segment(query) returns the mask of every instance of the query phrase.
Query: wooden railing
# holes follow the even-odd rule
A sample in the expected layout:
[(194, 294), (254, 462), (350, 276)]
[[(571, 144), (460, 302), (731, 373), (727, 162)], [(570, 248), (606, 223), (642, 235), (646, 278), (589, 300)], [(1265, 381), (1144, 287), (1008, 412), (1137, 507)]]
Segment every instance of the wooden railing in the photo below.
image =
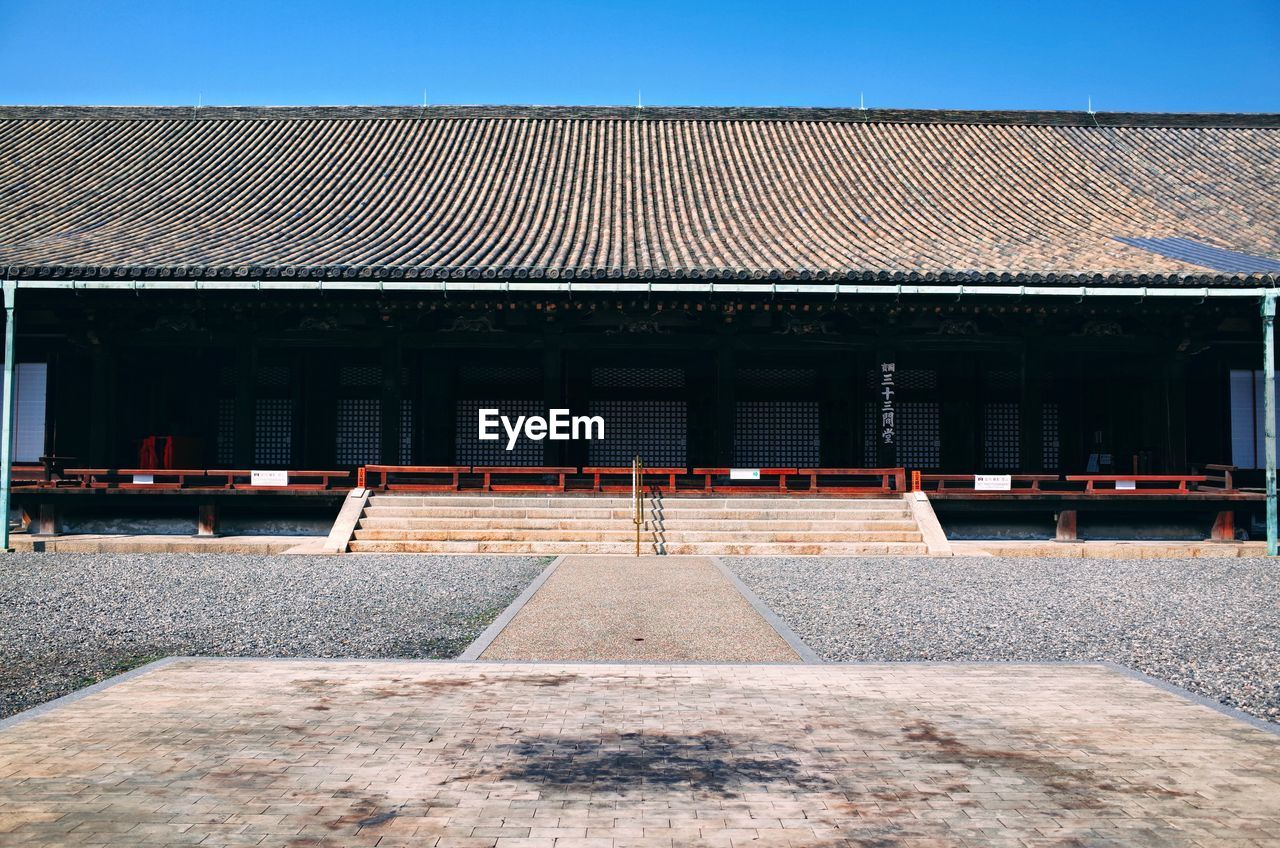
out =
[(1119, 495), (1142, 494), (1186, 494), (1208, 479), (1205, 475), (1068, 475), (1064, 479), (1070, 483), (1085, 483), (1084, 494), (1115, 494)]
[[(937, 492), (983, 492), (976, 489), (975, 474), (920, 474), (921, 490)], [(1036, 492), (1041, 490), (1041, 484), (1060, 481), (1059, 475), (1049, 474), (1011, 474), (1010, 477), (1011, 491)]]
[(252, 484), (253, 471), (236, 469), (155, 469), (69, 468), (61, 472), (61, 480), (38, 484), (49, 487), (73, 487), (85, 489), (115, 489), (170, 490), (175, 489), (216, 490), (251, 489), (256, 491), (269, 490), (328, 490), (349, 485), (356, 477), (351, 470), (284, 470), (286, 483), (280, 484)]
[[(587, 466), (582, 468), (530, 466), (495, 467), (473, 466), (407, 466), (369, 465), (362, 468), (366, 487), (378, 491), (516, 492), (632, 492), (635, 466)], [(641, 467), (641, 482), (644, 488), (670, 493), (781, 494), (877, 494), (906, 491), (906, 473), (904, 468), (815, 468), (811, 469), (781, 468), (759, 469), (759, 481), (734, 479), (730, 468)]]

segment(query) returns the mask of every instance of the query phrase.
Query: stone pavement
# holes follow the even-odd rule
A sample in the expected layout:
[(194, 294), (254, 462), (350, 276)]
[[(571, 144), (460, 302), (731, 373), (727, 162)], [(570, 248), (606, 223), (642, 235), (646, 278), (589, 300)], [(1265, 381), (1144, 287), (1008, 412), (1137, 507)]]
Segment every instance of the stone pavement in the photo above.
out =
[(1095, 666), (926, 665), (788, 666), (476, 664), (363, 661), (177, 660), (0, 731), (0, 845), (50, 845), (477, 846), (565, 848), (690, 845), (1259, 846), (1280, 843), (1280, 738), (1109, 669)]
[(565, 559), (481, 656), (485, 659), (517, 660), (795, 662), (800, 658), (734, 587), (710, 559), (698, 557), (571, 556)]

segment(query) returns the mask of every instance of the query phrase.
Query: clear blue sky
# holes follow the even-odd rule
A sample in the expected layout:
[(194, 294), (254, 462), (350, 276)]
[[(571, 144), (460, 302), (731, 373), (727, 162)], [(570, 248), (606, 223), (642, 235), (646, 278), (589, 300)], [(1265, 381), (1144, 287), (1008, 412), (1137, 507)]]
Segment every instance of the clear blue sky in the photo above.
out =
[(404, 0), (317, 0), (313, 2), (142, 0), (0, 0), (0, 103), (143, 104), (245, 104), (404, 104), (421, 102), (424, 88), (431, 103), (633, 104), (639, 88), (647, 105), (856, 105), (862, 91), (869, 107), (1082, 109), (1089, 95), (1098, 110), (1211, 111), (1280, 111), (1280, 0), (1155, 0), (978, 2), (805, 2), (663, 2), (632, 4), (601, 2), (408, 2)]

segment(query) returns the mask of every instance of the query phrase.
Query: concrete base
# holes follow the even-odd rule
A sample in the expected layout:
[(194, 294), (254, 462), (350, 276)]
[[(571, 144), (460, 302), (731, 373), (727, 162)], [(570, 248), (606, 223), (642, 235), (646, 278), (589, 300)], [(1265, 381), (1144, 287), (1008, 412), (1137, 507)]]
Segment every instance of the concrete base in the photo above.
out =
[(1149, 559), (1262, 557), (1266, 555), (1266, 543), (1258, 542), (1233, 543), (1209, 542), (1150, 542), (1080, 541), (1064, 542), (1042, 541), (953, 541), (950, 546), (955, 556), (1051, 557), (1102, 559)]
[(93, 553), (199, 553), (222, 554), (272, 554), (295, 553), (315, 554), (326, 553), (323, 547), (324, 537), (294, 536), (220, 536), (122, 535), (90, 534), (43, 537), (36, 535), (16, 534), (10, 537), (14, 551), (27, 552)]

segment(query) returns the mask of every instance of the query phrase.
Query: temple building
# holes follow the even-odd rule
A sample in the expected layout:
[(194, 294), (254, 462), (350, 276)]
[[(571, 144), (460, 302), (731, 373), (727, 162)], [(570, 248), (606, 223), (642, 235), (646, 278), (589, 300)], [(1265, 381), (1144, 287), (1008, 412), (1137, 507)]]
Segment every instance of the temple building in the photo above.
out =
[[(1280, 116), (758, 108), (480, 107), (198, 108), (0, 107), (0, 270), (14, 321), (13, 462), (104, 469), (354, 469), (363, 465), (621, 467), (637, 456), (660, 467), (902, 468), (928, 475), (1177, 475), (1232, 465), (1235, 489), (1264, 486), (1264, 316), (1280, 271)], [(486, 407), (517, 417), (559, 408), (605, 420), (603, 440), (479, 440), (476, 416)]]

